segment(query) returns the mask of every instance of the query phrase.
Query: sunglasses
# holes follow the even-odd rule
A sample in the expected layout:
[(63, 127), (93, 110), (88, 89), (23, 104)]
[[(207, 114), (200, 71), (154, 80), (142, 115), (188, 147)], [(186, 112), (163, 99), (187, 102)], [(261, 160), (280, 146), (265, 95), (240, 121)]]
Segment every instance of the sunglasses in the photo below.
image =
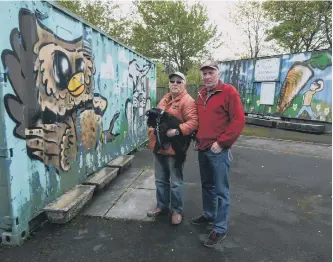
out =
[(171, 82), (172, 84), (176, 82), (178, 84), (180, 84), (184, 82), (180, 80), (174, 81), (176, 80), (170, 80), (170, 84)]

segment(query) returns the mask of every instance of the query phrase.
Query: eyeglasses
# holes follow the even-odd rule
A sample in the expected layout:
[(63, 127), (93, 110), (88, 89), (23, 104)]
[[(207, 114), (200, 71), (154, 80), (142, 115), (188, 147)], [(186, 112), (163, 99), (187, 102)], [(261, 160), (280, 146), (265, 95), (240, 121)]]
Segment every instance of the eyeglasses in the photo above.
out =
[(171, 82), (172, 84), (176, 82), (178, 84), (184, 83), (182, 82), (184, 81), (176, 80), (178, 81), (172, 80), (170, 80), (170, 84)]

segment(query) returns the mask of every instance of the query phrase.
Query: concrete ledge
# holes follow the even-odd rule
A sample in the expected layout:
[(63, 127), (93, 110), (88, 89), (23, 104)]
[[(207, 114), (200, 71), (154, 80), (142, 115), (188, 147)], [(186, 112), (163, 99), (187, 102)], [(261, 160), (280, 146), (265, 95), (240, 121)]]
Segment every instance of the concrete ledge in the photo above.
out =
[(315, 133), (324, 133), (325, 131), (325, 126), (323, 125), (308, 124), (302, 123), (288, 122), (284, 122), (280, 121), (282, 122), (277, 122), (277, 128), (281, 129), (285, 129), (292, 130), (308, 132)]
[(246, 116), (246, 123), (249, 124), (262, 126), (269, 127), (276, 127), (276, 121), (264, 119), (249, 117), (250, 116)]
[(119, 168), (119, 172), (121, 173), (125, 170), (130, 166), (132, 161), (134, 157), (134, 155), (123, 155), (118, 157), (107, 164), (108, 167)]
[(81, 184), (88, 185), (94, 185), (96, 186), (96, 190), (99, 191), (103, 189), (108, 186), (111, 182), (119, 173), (119, 168), (116, 168), (106, 167), (88, 177), (88, 179)]
[(96, 187), (92, 185), (77, 185), (76, 187), (61, 196), (43, 209), (45, 212), (49, 221), (52, 223), (63, 224), (68, 222), (75, 217), (84, 206), (91, 198)]

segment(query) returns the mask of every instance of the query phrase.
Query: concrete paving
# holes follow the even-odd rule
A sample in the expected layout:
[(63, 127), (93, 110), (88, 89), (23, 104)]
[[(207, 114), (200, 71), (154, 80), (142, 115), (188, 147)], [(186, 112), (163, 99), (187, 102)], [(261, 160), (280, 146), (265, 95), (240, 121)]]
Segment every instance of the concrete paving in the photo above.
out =
[(105, 216), (107, 218), (117, 218), (143, 221), (144, 220), (151, 221), (152, 219), (147, 217), (146, 214), (147, 210), (154, 208), (155, 204), (154, 197), (156, 193), (152, 190), (140, 189), (136, 189), (130, 188), (108, 212)]
[(190, 149), (185, 168), (185, 220), (180, 226), (171, 226), (168, 217), (164, 216), (150, 222), (145, 216), (146, 211), (155, 204), (155, 197), (153, 173), (153, 160), (149, 151), (145, 148), (136, 153), (130, 169), (116, 177), (109, 188), (95, 196), (92, 202), (80, 215), (65, 226), (47, 224), (33, 235), (22, 247), (0, 248), (0, 261), (174, 261), (265, 261), (286, 261), (291, 262), (302, 261), (331, 261), (332, 233), (332, 161), (331, 146), (316, 145), (308, 143), (241, 137), (232, 150), (233, 158), (230, 176), (231, 205), (228, 236), (218, 247), (211, 249), (203, 247), (203, 242), (211, 227), (194, 227), (187, 222), (190, 217), (200, 214), (202, 208), (201, 199), (201, 187), (198, 168), (197, 153)]
[(292, 155), (304, 155), (315, 157), (331, 159), (332, 157), (332, 147), (328, 145), (323, 147), (323, 145), (305, 142), (296, 142), (289, 140), (290, 141), (282, 140), (270, 140), (262, 138), (256, 137), (250, 137), (242, 136), (234, 147), (239, 148), (250, 148), (267, 151), (270, 151), (273, 155), (281, 153)]
[(107, 213), (116, 203), (133, 183), (140, 175), (144, 171), (144, 167), (132, 167), (125, 172), (120, 174), (115, 179), (109, 188), (98, 194), (94, 198), (89, 206), (84, 210), (83, 210), (82, 214), (88, 216), (100, 217), (104, 217)]
[(155, 179), (154, 174), (155, 176), (154, 169), (145, 169), (139, 177), (135, 180), (131, 186), (133, 188), (141, 189), (154, 190), (156, 189), (155, 183)]
[(124, 178), (123, 181), (118, 181), (110, 188), (97, 196), (87, 208), (83, 211), (83, 215), (96, 217), (111, 218), (117, 218), (133, 220), (148, 221), (152, 221), (153, 219), (146, 217), (146, 211), (155, 207), (155, 190), (154, 169), (146, 167), (142, 168), (138, 168), (130, 169), (119, 175)]

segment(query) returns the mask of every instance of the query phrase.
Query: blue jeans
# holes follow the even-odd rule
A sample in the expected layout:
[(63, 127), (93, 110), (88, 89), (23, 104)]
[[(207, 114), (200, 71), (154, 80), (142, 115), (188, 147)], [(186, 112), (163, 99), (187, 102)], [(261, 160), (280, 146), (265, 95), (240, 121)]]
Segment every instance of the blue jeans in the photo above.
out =
[(230, 149), (225, 149), (218, 153), (214, 153), (209, 149), (198, 152), (198, 156), (202, 188), (203, 209), (205, 217), (213, 220), (213, 230), (219, 233), (227, 232), (227, 221), (229, 210), (230, 201), (229, 186), (228, 175), (229, 177), (230, 161), (229, 157)]
[(156, 191), (157, 207), (163, 210), (168, 209), (171, 205), (171, 210), (180, 214), (181, 214), (183, 210), (184, 200), (184, 192), (183, 169), (183, 164), (181, 167), (177, 168), (174, 167), (175, 163), (175, 156), (166, 155), (158, 154), (154, 154), (155, 158), (155, 177)]
[(296, 117), (298, 118), (304, 111), (308, 111), (307, 112), (309, 115), (311, 119), (315, 119), (316, 117), (312, 109), (311, 105), (303, 105), (301, 109), (299, 111)]

